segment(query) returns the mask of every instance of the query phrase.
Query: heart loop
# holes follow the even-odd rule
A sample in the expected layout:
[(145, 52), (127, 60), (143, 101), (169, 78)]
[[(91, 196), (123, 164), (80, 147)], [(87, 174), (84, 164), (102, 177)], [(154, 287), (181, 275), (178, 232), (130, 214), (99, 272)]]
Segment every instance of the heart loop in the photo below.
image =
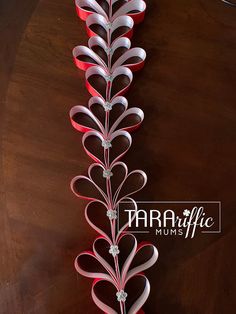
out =
[(101, 97), (105, 100), (111, 101), (115, 98), (124, 94), (129, 88), (133, 79), (133, 75), (131, 71), (127, 68), (122, 66), (115, 69), (111, 75), (100, 66), (94, 66), (89, 68), (86, 72), (86, 86), (88, 90), (92, 96), (97, 96)]
[(113, 202), (117, 205), (120, 201), (121, 203), (123, 199), (139, 191), (146, 185), (147, 181), (147, 176), (145, 172), (141, 170), (135, 170), (131, 172), (130, 172), (126, 178), (121, 186), (119, 187), (114, 196)]
[(99, 186), (94, 183), (91, 179), (85, 176), (80, 175), (73, 178), (71, 182), (71, 189), (76, 196), (83, 199), (90, 200), (95, 200), (100, 202), (106, 206), (106, 204), (108, 201), (107, 196)]
[(111, 22), (109, 22), (106, 18), (99, 14), (94, 13), (87, 18), (86, 21), (87, 32), (89, 37), (98, 36), (102, 38), (105, 42), (109, 44), (109, 45), (113, 43), (116, 39), (124, 36), (125, 37), (131, 38), (133, 33), (133, 30), (134, 22), (132, 18), (128, 16), (120, 16), (115, 19)]
[(73, 49), (72, 53), (75, 64), (78, 68), (84, 71), (85, 71), (92, 66), (99, 65), (105, 68), (107, 67), (106, 63), (92, 50), (89, 48), (85, 46), (77, 46)]
[(75, 267), (77, 271), (77, 272), (86, 277), (91, 278), (100, 278), (105, 279), (110, 282), (114, 282), (113, 281), (111, 277), (106, 270), (98, 260), (94, 253), (90, 251), (86, 251), (81, 253), (76, 257), (75, 262)]
[(132, 143), (132, 139), (129, 133), (125, 131), (119, 130), (121, 131), (115, 131), (106, 141), (103, 137), (99, 132), (95, 131), (90, 131), (84, 134), (82, 140), (83, 146), (87, 154), (96, 162), (102, 164), (106, 168), (112, 167), (117, 161), (121, 159), (130, 148)]
[(132, 277), (137, 274), (142, 272), (151, 267), (155, 264), (158, 258), (158, 251), (155, 246), (150, 243), (146, 242), (142, 242), (144, 243), (140, 243), (133, 259), (128, 272), (127, 273), (123, 273), (123, 278), (126, 282)]
[(77, 130), (83, 133), (85, 133), (92, 130), (99, 131), (104, 134), (105, 132), (104, 127), (102, 124), (91, 111), (84, 106), (74, 106), (70, 111), (70, 118), (72, 126)]

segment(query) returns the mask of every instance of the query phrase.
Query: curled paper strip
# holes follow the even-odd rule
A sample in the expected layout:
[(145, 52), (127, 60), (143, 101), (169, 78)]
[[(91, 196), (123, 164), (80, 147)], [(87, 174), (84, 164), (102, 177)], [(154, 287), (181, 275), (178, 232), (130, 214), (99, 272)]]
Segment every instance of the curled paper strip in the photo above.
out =
[(134, 235), (128, 232), (129, 222), (126, 218), (117, 226), (118, 210), (119, 204), (123, 201), (127, 202), (133, 210), (131, 220), (135, 219), (137, 204), (131, 196), (142, 189), (146, 184), (148, 176), (141, 170), (136, 170), (129, 172), (127, 165), (120, 160), (127, 153), (132, 144), (132, 138), (130, 134), (140, 126), (144, 118), (144, 112), (139, 108), (135, 107), (129, 108), (127, 99), (123, 96), (129, 88), (133, 79), (133, 72), (141, 69), (144, 65), (146, 54), (142, 48), (131, 47), (130, 37), (132, 37), (134, 24), (141, 22), (144, 17), (146, 6), (144, 0), (76, 0), (76, 9), (80, 18), (86, 22), (86, 27), (89, 38), (88, 46), (78, 46), (73, 49), (73, 57), (75, 65), (85, 72), (86, 86), (88, 91), (92, 96), (88, 103), (88, 107), (77, 105), (70, 110), (70, 120), (73, 127), (83, 133), (82, 141), (83, 147), (88, 156), (95, 162), (89, 166), (88, 175), (78, 175), (71, 180), (71, 189), (77, 197), (90, 200), (85, 209), (85, 216), (88, 223), (99, 235), (94, 241), (92, 249), (79, 254), (75, 261), (75, 268), (83, 276), (94, 279), (92, 287), (92, 297), (95, 303), (104, 313), (115, 314), (144, 314), (142, 308), (149, 295), (150, 285), (143, 272), (154, 264), (158, 257), (158, 250), (150, 243), (146, 242), (138, 243)]

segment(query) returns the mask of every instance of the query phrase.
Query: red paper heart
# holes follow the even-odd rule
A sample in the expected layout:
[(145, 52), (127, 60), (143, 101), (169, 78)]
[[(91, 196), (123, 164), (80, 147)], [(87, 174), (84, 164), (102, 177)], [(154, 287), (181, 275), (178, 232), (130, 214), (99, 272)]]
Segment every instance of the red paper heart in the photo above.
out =
[[(84, 148), (86, 152), (92, 159), (101, 164), (105, 167), (112, 167), (114, 163), (121, 159), (124, 155), (129, 149), (132, 143), (132, 139), (129, 133), (125, 131), (115, 131), (108, 139), (111, 144), (111, 148), (107, 149), (102, 146), (104, 139), (101, 134), (95, 131), (90, 131), (85, 133), (82, 140)], [(107, 157), (104, 159), (105, 155)]]
[(86, 86), (88, 90), (92, 96), (99, 96), (104, 99), (113, 100), (115, 97), (123, 95), (129, 88), (133, 78), (132, 72), (128, 68), (124, 67), (120, 67), (116, 68), (114, 72), (110, 76), (101, 66), (95, 66), (89, 68), (86, 72)]

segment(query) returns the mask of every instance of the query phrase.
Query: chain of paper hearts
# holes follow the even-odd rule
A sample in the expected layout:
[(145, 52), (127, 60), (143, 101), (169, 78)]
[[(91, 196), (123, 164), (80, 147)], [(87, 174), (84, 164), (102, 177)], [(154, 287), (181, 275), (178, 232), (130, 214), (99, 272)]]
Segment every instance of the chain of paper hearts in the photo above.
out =
[[(133, 79), (133, 72), (142, 68), (146, 57), (145, 51), (140, 48), (131, 48), (131, 43), (129, 39), (132, 35), (134, 23), (138, 23), (143, 20), (146, 7), (145, 2), (141, 0), (122, 1), (121, 5), (113, 12), (120, 0), (106, 0), (107, 8), (102, 7), (96, 0), (76, 0), (76, 7), (79, 17), (86, 22), (86, 26), (89, 37), (88, 47), (78, 46), (74, 48), (73, 55), (76, 66), (86, 72), (86, 86), (92, 97), (89, 101), (88, 108), (83, 106), (76, 106), (71, 109), (70, 114), (71, 123), (76, 130), (84, 133), (82, 141), (86, 153), (96, 162), (88, 168), (88, 176), (77, 175), (71, 182), (71, 189), (78, 197), (90, 200), (85, 210), (85, 217), (92, 228), (101, 235), (94, 241), (92, 251), (85, 251), (78, 255), (75, 261), (76, 270), (81, 274), (94, 280), (92, 287), (92, 297), (97, 306), (104, 312), (109, 314), (126, 313), (130, 314), (143, 313), (142, 308), (148, 297), (150, 290), (150, 285), (148, 280), (142, 272), (153, 265), (158, 257), (158, 251), (152, 244), (144, 242), (138, 245), (135, 236), (127, 232), (128, 226), (128, 221), (118, 230), (116, 225), (117, 209), (122, 201), (128, 201), (134, 208), (132, 219), (134, 219), (137, 208), (137, 204), (130, 196), (143, 188), (147, 181), (146, 174), (140, 170), (136, 170), (129, 173), (126, 165), (120, 160), (130, 147), (132, 142), (131, 132), (138, 128), (142, 122), (144, 117), (143, 111), (138, 108), (128, 108), (127, 99), (122, 96), (128, 89)], [(113, 92), (113, 84), (120, 75), (127, 77), (126, 84), (119, 91)], [(123, 112), (111, 125), (109, 116), (116, 105), (123, 106)], [(126, 139), (126, 146), (121, 148), (117, 155), (112, 154), (112, 147), (119, 144), (120, 139)], [(107, 301), (105, 294), (102, 298), (100, 292), (108, 288), (114, 290), (113, 297)], [(105, 90), (99, 89), (94, 82), (93, 77), (98, 77), (105, 82)], [(103, 121), (98, 117), (93, 109), (98, 107), (103, 108), (105, 117)], [(113, 179), (117, 173), (124, 173), (119, 183), (114, 184)], [(132, 189), (129, 185), (130, 179), (137, 179), (139, 185)], [(102, 58), (96, 51), (97, 46), (105, 52), (107, 58)], [(113, 63), (113, 56), (121, 48), (125, 50)], [(101, 144), (95, 150), (90, 141), (94, 138)], [(98, 175), (104, 178), (105, 182), (104, 187), (97, 181)], [(102, 224), (97, 218), (98, 211), (103, 215)], [(133, 296), (132, 283), (139, 288)], [(85, 192), (80, 188), (85, 184), (89, 192)], [(81, 122), (84, 115), (90, 123)], [(137, 122), (129, 121), (131, 116), (135, 116)], [(117, 35), (117, 30), (124, 30), (121, 35)], [(119, 305), (119, 309), (114, 304), (115, 300)], [(123, 256), (121, 264), (119, 256)], [(100, 34), (102, 28), (103, 39)]]

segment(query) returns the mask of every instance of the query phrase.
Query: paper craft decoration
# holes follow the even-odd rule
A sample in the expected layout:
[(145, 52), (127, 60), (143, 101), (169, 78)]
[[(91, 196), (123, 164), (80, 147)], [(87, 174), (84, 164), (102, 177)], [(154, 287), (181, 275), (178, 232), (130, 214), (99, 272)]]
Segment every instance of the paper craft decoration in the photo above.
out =
[(142, 48), (132, 48), (130, 40), (132, 36), (134, 24), (140, 23), (144, 17), (146, 6), (145, 2), (141, 0), (75, 0), (78, 17), (85, 21), (87, 32), (89, 37), (88, 46), (78, 46), (73, 49), (73, 57), (76, 66), (85, 72), (86, 86), (91, 96), (87, 106), (74, 106), (69, 113), (72, 126), (78, 131), (84, 133), (82, 143), (85, 151), (94, 162), (89, 168), (87, 176), (77, 175), (71, 182), (71, 188), (75, 195), (90, 201), (85, 208), (85, 216), (88, 223), (99, 235), (93, 243), (92, 249), (79, 254), (75, 261), (75, 268), (82, 275), (94, 279), (92, 286), (92, 297), (94, 302), (104, 313), (115, 314), (129, 314), (144, 313), (142, 308), (149, 295), (150, 289), (150, 284), (143, 271), (152, 266), (158, 258), (158, 252), (155, 246), (147, 242), (138, 243), (134, 235), (128, 231), (128, 221), (124, 221), (118, 231), (117, 222), (117, 209), (120, 203), (126, 201), (134, 210), (132, 218), (134, 220), (137, 207), (136, 201), (130, 197), (145, 186), (147, 179), (146, 175), (142, 170), (128, 171), (127, 165), (120, 159), (127, 153), (132, 143), (131, 133), (139, 127), (145, 117), (142, 110), (136, 107), (128, 108), (128, 102), (124, 95), (131, 85), (133, 78), (133, 72), (140, 70), (144, 65), (146, 54)]

